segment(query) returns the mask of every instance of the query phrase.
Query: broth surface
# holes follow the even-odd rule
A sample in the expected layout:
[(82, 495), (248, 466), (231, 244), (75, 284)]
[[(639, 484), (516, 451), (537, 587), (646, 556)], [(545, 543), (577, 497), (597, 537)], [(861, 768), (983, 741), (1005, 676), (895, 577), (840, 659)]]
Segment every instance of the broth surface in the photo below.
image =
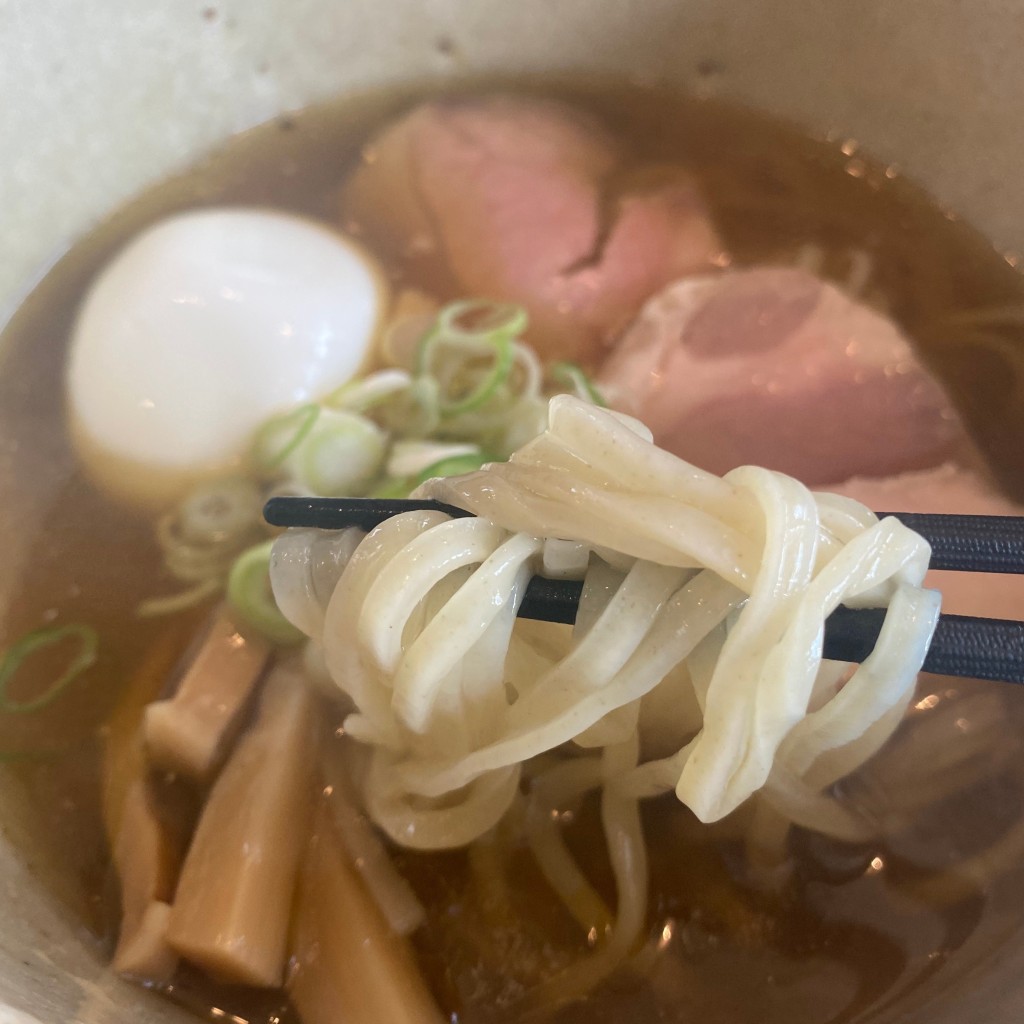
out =
[[(793, 836), (793, 878), (777, 893), (763, 893), (749, 876), (733, 820), (707, 828), (673, 800), (646, 805), (645, 826), (652, 859), (651, 953), (583, 1003), (560, 1012), (558, 1022), (701, 1020), (706, 1024), (832, 1024), (886, 1016), (930, 997), (1017, 931), (1024, 915), (1024, 870), (1014, 865), (986, 882), (952, 890), (933, 883), (948, 861), (981, 851), (1013, 826), (1024, 792), (1021, 758), (996, 756), (1024, 727), (1024, 695), (1015, 688), (924, 678), (921, 695), (995, 692), (1006, 707), (1006, 728), (992, 739), (998, 770), (884, 843), (857, 850), (804, 832)], [(183, 644), (198, 617), (140, 621), (133, 612), (140, 599), (168, 587), (147, 518), (109, 503), (77, 471), (64, 429), (62, 359), (76, 309), (91, 278), (120, 245), (147, 224), (173, 211), (212, 204), (268, 205), (338, 222), (337, 186), (372, 128), (412, 99), (412, 93), (364, 97), (287, 116), (234, 140), (206, 162), (141, 197), (77, 245), (36, 289), (0, 337), (0, 470), (7, 493), (35, 502), (37, 531), (19, 542), (31, 549), (2, 629), (4, 643), (48, 623), (88, 622), (102, 635), (101, 660), (52, 711), (28, 720), (0, 714), (0, 751), (16, 784), (28, 787), (38, 815), (38, 856), (63, 880), (60, 894), (102, 942), (111, 939), (109, 864), (99, 807), (99, 761), (105, 720), (149, 649), (168, 631)], [(696, 173), (735, 265), (794, 261), (807, 244), (822, 248), (825, 275), (844, 282), (862, 258), (870, 268), (869, 294), (900, 324), (950, 390), (1006, 491), (1024, 499), (1024, 473), (1018, 440), (1024, 433), (1024, 395), (1017, 384), (1024, 332), (1014, 324), (966, 328), (955, 319), (967, 311), (1024, 305), (1024, 283), (1019, 272), (978, 234), (889, 169), (861, 156), (852, 141), (811, 139), (783, 123), (720, 103), (618, 85), (545, 82), (536, 88), (594, 109), (639, 157), (684, 162)], [(588, 950), (523, 849), (496, 849), (511, 867), (512, 891), (488, 885), (488, 869), (464, 854), (395, 854), (428, 909), (429, 924), (416, 937), (420, 960), (443, 1009), (467, 1024), (496, 1020), (523, 990)], [(169, 994), (199, 1011), (259, 1022), (288, 1019), (285, 997), (216, 989), (184, 971)], [(567, 826), (568, 840), (604, 895), (614, 895), (594, 807), (585, 803)]]

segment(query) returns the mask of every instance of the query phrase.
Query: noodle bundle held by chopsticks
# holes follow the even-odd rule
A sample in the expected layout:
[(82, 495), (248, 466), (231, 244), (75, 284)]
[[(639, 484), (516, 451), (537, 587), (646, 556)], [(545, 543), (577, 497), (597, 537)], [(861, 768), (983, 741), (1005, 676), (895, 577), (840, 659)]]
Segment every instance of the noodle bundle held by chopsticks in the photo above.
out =
[[(642, 928), (646, 872), (637, 800), (672, 791), (705, 823), (719, 820), (757, 792), (780, 818), (846, 838), (863, 838), (865, 824), (827, 792), (830, 785), (866, 761), (894, 731), (905, 709), (939, 615), (939, 594), (921, 587), (930, 554), (926, 541), (894, 519), (881, 520), (854, 500), (811, 492), (792, 477), (748, 466), (718, 478), (655, 447), (641, 423), (569, 396), (558, 396), (549, 405), (547, 429), (509, 459), (464, 476), (429, 481), (416, 493), (472, 511), (476, 518), (451, 519), (438, 511), (415, 511), (393, 517), (365, 536), (324, 587), (324, 535), (312, 530), (280, 540), (270, 567), (276, 597), (293, 624), (308, 630), (334, 684), (353, 706), (344, 731), (370, 751), (361, 796), (370, 816), (396, 843), (425, 850), (467, 845), (491, 829), (519, 796), (523, 765), (554, 750), (585, 753), (569, 776), (573, 793), (603, 789), (602, 815), (620, 897), (615, 926), (593, 964), (625, 955)], [(516, 620), (527, 582), (546, 565), (586, 567), (579, 615), (574, 629)], [(824, 622), (838, 605), (887, 608), (884, 626), (872, 655), (857, 667), (822, 661)], [(694, 709), (673, 754), (643, 758), (642, 703), (661, 686), (672, 687), (674, 703)], [(541, 841), (542, 869), (553, 884), (574, 877), (561, 850)], [(545, 790), (542, 773), (532, 783), (537, 800)]]

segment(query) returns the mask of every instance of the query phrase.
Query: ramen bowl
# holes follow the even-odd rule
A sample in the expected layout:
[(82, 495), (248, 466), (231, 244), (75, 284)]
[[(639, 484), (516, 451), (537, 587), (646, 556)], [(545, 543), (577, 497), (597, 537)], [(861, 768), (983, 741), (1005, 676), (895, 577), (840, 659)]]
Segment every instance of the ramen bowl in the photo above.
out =
[[(209, 0), (205, 3), (105, 0), (65, 8), (8, 0), (0, 6), (0, 187), (4, 244), (0, 257), (0, 324), (70, 245), (132, 197), (214, 151), (227, 137), (332, 97), (471, 79), (584, 76), (663, 85), (764, 110), (843, 146), (853, 162), (861, 150), (924, 186), (942, 205), (979, 228), (1011, 264), (1024, 243), (1023, 132), (1016, 131), (1024, 74), (1017, 43), (1024, 33), (1024, 2), (933, 0), (894, 5), (881, 0), (795, 4), (787, 0), (632, 0), (620, 3), (472, 0), (347, 0)], [(194, 1019), (170, 1003), (119, 979), (73, 910), (53, 852), (40, 844), (31, 797), (14, 779), (3, 778), (0, 794), (0, 1022), (19, 1024), (166, 1022)], [(994, 937), (981, 931), (969, 940), (989, 952), (876, 1014), (877, 1021), (1017, 1021), (1024, 1010), (1024, 944), (1012, 935)], [(57, 500), (73, 466), (59, 459), (42, 467), (30, 488), (12, 474), (6, 457), (0, 463), (3, 572), (0, 576), (0, 610), (7, 615), (15, 581), (25, 573), (29, 546), (14, 539), (34, 534), (39, 507)]]

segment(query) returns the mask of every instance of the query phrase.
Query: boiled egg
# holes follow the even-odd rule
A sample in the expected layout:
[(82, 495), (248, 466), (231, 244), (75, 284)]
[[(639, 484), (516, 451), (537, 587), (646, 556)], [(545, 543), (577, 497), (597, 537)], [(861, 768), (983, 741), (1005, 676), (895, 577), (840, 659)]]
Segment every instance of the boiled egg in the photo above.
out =
[(178, 499), (199, 480), (230, 472), (244, 460), (254, 431), (271, 416), (328, 394), (364, 369), (386, 310), (387, 292), (383, 273), (371, 256), (352, 240), (308, 219), (261, 209), (223, 208), (190, 212), (161, 221), (134, 239), (100, 274), (87, 295), (72, 335), (67, 372), (69, 417), (76, 446), (89, 472), (100, 485), (122, 499), (154, 507)]

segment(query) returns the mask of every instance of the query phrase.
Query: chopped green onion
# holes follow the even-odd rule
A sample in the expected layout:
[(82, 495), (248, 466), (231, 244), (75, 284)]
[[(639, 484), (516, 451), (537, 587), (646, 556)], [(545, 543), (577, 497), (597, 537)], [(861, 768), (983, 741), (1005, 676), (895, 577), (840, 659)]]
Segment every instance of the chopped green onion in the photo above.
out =
[[(461, 395), (441, 394), (439, 401), (439, 409), (442, 417), (453, 417), (477, 410), (491, 399), (508, 378), (513, 365), (515, 352), (511, 339), (505, 334), (496, 334), (485, 339), (474, 339), (474, 346), (485, 346), (490, 349), (493, 362), (490, 368), (476, 387)], [(442, 335), (434, 334), (424, 340), (423, 348), (428, 357), (431, 350), (451, 341)]]
[(386, 436), (373, 422), (357, 414), (338, 410), (324, 410), (314, 428), (288, 459), (288, 466), (294, 474), (312, 493), (325, 496), (360, 494), (378, 474), (386, 456)]
[[(263, 502), (260, 488), (252, 481), (239, 476), (200, 483), (181, 503), (170, 521), (171, 532), (166, 535), (178, 543), (209, 545), (242, 541), (260, 526)], [(178, 535), (174, 537), (173, 531), (176, 526)]]
[(229, 604), (245, 623), (274, 643), (283, 646), (293, 645), (304, 639), (304, 635), (283, 616), (277, 606), (271, 589), (269, 573), (271, 551), (273, 540), (252, 547), (241, 555), (235, 562), (228, 577), (227, 596)]
[(447, 459), (464, 456), (478, 456), (481, 450), (479, 445), (467, 443), (420, 440), (398, 440), (393, 443), (385, 471), (389, 477), (414, 478), (424, 469)]
[(430, 479), (460, 475), (476, 471), (487, 462), (495, 460), (481, 452), (474, 454), (466, 454), (449, 457), (438, 461), (421, 471), (417, 478), (417, 484), (421, 484)]
[(428, 436), (437, 430), (440, 422), (440, 398), (438, 382), (432, 377), (416, 377), (413, 381), (409, 391), (397, 401), (390, 411), (392, 415), (386, 425), (395, 433), (407, 437), (415, 436), (420, 437)]
[[(98, 634), (90, 627), (78, 623), (61, 626), (49, 627), (29, 632), (8, 649), (0, 665), (0, 712), (14, 714), (30, 714), (48, 707), (84, 672), (95, 663), (98, 651)], [(63, 672), (37, 697), (21, 700), (8, 696), (8, 687), (27, 659), (37, 652), (50, 648), (67, 640), (77, 642), (78, 649)]]
[(139, 607), (139, 615), (161, 615), (187, 608), (221, 591), (227, 578), (229, 599), (244, 620), (282, 644), (300, 639), (275, 608), (266, 578), (270, 546), (248, 547), (266, 536), (260, 509), (271, 486), (286, 493), (347, 496), (405, 497), (425, 479), (474, 471), (486, 462), (501, 460), (543, 431), (553, 381), (591, 403), (606, 404), (583, 370), (571, 363), (556, 364), (548, 375), (534, 350), (521, 339), (529, 324), (528, 313), (520, 306), (479, 299), (452, 302), (433, 315), (436, 305), (428, 298), (417, 307), (425, 312), (397, 319), (392, 326), (401, 327), (403, 351), (389, 353), (395, 365), (348, 381), (321, 402), (306, 404), (269, 419), (254, 433), (248, 464), (241, 479), (220, 480), (201, 487), (158, 523), (158, 538), (167, 570), (187, 589), (148, 600)]
[(577, 397), (603, 408), (607, 408), (607, 402), (585, 372), (576, 364), (569, 362), (557, 362), (550, 367), (550, 376), (558, 384), (569, 389)]
[(277, 469), (298, 447), (307, 436), (320, 416), (321, 407), (311, 403), (270, 419), (257, 431), (253, 441), (250, 457), (253, 464), (261, 473), (268, 473)]
[[(527, 313), (522, 307), (483, 300), (467, 300), (449, 304), (439, 314), (433, 328), (421, 340), (416, 354), (415, 371), (418, 377), (432, 376), (438, 379), (442, 392), (439, 406), (442, 416), (450, 418), (474, 411), (494, 397), (510, 375), (516, 356), (514, 345), (515, 338), (524, 331), (528, 323)], [(462, 394), (453, 393), (451, 382), (459, 378), (469, 361), (478, 356), (491, 356), (492, 364), (478, 384)], [(442, 349), (454, 349), (459, 357), (456, 366), (443, 376), (435, 365), (437, 352)]]
[(409, 373), (400, 369), (384, 369), (362, 378), (358, 378), (345, 384), (330, 395), (324, 403), (328, 408), (360, 413), (364, 413), (407, 391), (412, 383), (412, 379)]
[(529, 322), (527, 311), (521, 306), (494, 302), (486, 299), (470, 299), (450, 303), (439, 312), (436, 324), (438, 330), (457, 339), (477, 340), (498, 334), (510, 337), (517, 337), (525, 331)]

